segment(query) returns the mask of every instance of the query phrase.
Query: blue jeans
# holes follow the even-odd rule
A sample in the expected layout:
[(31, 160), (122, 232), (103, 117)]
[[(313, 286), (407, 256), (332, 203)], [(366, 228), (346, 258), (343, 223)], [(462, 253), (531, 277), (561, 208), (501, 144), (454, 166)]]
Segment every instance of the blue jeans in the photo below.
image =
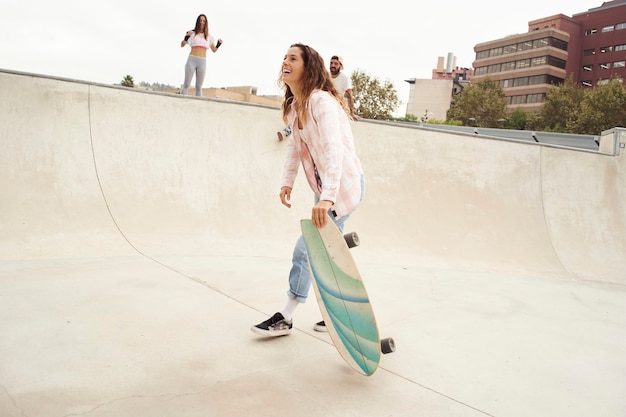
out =
[[(292, 267), (289, 274), (289, 289), (287, 293), (289, 298), (294, 299), (300, 303), (304, 303), (307, 299), (311, 284), (311, 279), (306, 248), (303, 237), (301, 235), (295, 245), (292, 258)], [(330, 216), (342, 234), (343, 233), (345, 221), (349, 218), (351, 213), (344, 216), (337, 220), (329, 211)], [(361, 200), (363, 196), (365, 186), (363, 176), (361, 179)], [(315, 205), (320, 199), (315, 197)]]

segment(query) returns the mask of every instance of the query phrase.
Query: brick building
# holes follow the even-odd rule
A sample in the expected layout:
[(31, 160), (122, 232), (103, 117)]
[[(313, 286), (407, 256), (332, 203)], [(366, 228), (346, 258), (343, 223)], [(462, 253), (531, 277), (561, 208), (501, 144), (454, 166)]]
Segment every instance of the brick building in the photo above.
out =
[(500, 82), (504, 89), (508, 102), (508, 107), (511, 111), (518, 107), (528, 111), (536, 110), (540, 108), (551, 85), (563, 83), (569, 76), (573, 76), (575, 82), (585, 87), (591, 87), (608, 82), (612, 79), (623, 83), (626, 78), (626, 0), (614, 0), (570, 17), (560, 14), (528, 22), (528, 32), (478, 44), (474, 48), (476, 55), (474, 63), (474, 82), (486, 77), (490, 77)]

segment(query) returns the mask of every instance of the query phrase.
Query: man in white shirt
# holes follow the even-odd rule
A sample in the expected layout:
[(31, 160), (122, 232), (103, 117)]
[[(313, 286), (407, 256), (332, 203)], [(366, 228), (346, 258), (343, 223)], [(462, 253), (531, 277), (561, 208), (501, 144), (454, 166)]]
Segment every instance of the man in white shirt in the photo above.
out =
[(351, 78), (340, 70), (344, 69), (342, 56), (332, 55), (330, 62), (330, 71), (333, 82), (340, 95), (343, 97), (347, 97), (348, 107), (350, 111), (350, 116), (353, 120), (357, 120), (360, 118), (355, 114), (354, 107), (354, 102), (352, 94), (352, 87)]

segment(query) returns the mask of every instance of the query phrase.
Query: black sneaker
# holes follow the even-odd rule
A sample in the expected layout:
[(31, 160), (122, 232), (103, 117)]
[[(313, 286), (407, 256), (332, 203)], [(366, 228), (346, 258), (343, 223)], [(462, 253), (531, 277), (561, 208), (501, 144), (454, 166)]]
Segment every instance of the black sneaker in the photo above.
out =
[(276, 312), (272, 317), (265, 321), (257, 325), (251, 327), (251, 331), (258, 334), (266, 336), (282, 336), (291, 334), (292, 324), (292, 320), (286, 320), (280, 312)]
[(314, 330), (320, 332), (327, 332), (327, 329), (324, 321), (319, 321), (321, 322), (317, 322), (314, 326)]

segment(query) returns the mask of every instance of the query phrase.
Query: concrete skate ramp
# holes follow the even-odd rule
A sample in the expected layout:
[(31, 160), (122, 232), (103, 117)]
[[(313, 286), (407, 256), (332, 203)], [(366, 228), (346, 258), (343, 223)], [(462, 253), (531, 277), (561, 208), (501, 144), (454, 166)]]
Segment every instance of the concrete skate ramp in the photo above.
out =
[[(4, 201), (0, 207), (0, 259), (72, 258), (114, 256), (140, 252), (150, 256), (223, 252), (260, 256), (292, 242), (298, 228), (297, 219), (308, 216), (312, 196), (304, 182), (297, 183), (293, 210), (281, 207), (277, 198), (285, 144), (276, 140), (275, 131), (281, 122), (279, 112), (271, 108), (147, 93), (135, 90), (4, 72), (0, 73), (3, 150), (0, 168), (0, 184)], [(489, 270), (520, 271), (626, 284), (626, 179), (624, 157), (361, 122), (352, 124), (367, 180), (366, 199), (349, 224), (369, 241), (368, 250), (426, 265)]]
[(248, 331), (284, 305), (292, 245), (299, 234), (299, 219), (310, 216), (312, 194), (301, 175), (294, 190), (291, 210), (281, 206), (278, 195), (286, 143), (276, 140), (282, 118), (275, 108), (156, 93), (0, 70), (0, 417), (82, 415), (92, 417), (214, 416), (225, 417), (427, 416), (431, 417), (622, 416), (626, 414), (626, 295), (626, 169), (623, 155), (615, 156), (625, 132), (606, 133), (598, 153), (361, 121), (352, 124), (366, 176), (366, 199), (346, 225), (361, 236), (361, 246), (352, 250), (368, 288), (382, 337), (394, 337), (399, 350), (382, 358), (381, 366), (371, 378), (356, 374), (343, 362), (326, 334), (313, 331), (312, 325), (321, 318), (314, 299), (297, 308), (290, 337), (261, 338)]

